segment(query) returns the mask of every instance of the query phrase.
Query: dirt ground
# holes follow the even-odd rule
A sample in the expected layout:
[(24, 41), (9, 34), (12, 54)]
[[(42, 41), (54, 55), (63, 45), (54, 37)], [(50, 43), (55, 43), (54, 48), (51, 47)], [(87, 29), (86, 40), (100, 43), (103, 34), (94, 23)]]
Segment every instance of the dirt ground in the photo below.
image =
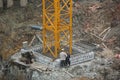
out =
[[(120, 5), (116, 0), (114, 1), (110, 0), (100, 1), (95, 0), (89, 1), (83, 0), (85, 1), (73, 1), (73, 41), (81, 41), (79, 40), (87, 41), (87, 42), (99, 44), (104, 47), (112, 48), (112, 49), (117, 47), (118, 49), (120, 46), (119, 42), (120, 40), (119, 36), (120, 36), (119, 32), (120, 28), (119, 29), (120, 23), (119, 25), (120, 19), (120, 15), (119, 17), (120, 10), (119, 5)], [(30, 29), (30, 25), (42, 25), (42, 6), (40, 2), (42, 0), (31, 3), (26, 7), (24, 8), (17, 7), (13, 7), (6, 10), (2, 10), (0, 16), (0, 44), (3, 46), (0, 46), (0, 54), (9, 54), (9, 51), (11, 51), (12, 53), (13, 54), (12, 49), (14, 52), (17, 48), (18, 50), (22, 44), (23, 41), (30, 41), (32, 38), (34, 34), (34, 31)], [(109, 31), (107, 35), (107, 29), (105, 34), (98, 35), (103, 32), (102, 31), (110, 27), (110, 33)], [(103, 44), (104, 42), (104, 46)]]
[[(101, 48), (105, 48), (112, 50), (112, 54), (110, 50), (104, 50), (108, 52), (104, 52), (97, 54), (97, 56), (104, 57), (103, 59), (109, 58), (109, 57), (113, 56), (118, 53), (120, 54), (120, 10), (120, 1), (118, 0), (84, 0), (78, 1), (74, 0), (73, 3), (73, 40), (74, 42), (81, 41), (85, 41), (89, 43), (99, 44)], [(18, 7), (14, 7), (4, 10), (1, 9), (0, 12), (0, 55), (7, 59), (16, 52), (19, 51), (22, 46), (22, 42), (25, 41), (26, 41), (30, 42), (33, 37), (35, 33), (33, 32), (36, 32), (29, 27), (32, 25), (42, 25), (42, 8), (41, 3), (40, 1), (36, 1), (35, 3), (29, 3), (28, 6), (27, 6), (23, 8)], [(108, 77), (113, 76), (120, 76), (116, 73), (116, 75), (113, 75), (115, 72), (116, 71), (120, 71), (119, 65), (116, 65), (119, 63), (120, 59), (112, 59), (113, 63), (114, 62), (112, 66), (108, 65), (110, 66), (110, 69), (102, 68), (98, 71), (102, 70), (101, 71), (102, 78), (98, 80), (119, 80), (120, 78), (120, 77), (114, 78), (116, 77), (110, 78)], [(73, 80), (88, 80), (90, 79), (84, 78), (76, 78)], [(105, 77), (103, 76), (109, 73), (108, 72), (110, 73), (110, 74)], [(111, 73), (109, 72), (113, 72), (110, 70), (114, 70), (113, 74)], [(106, 31), (103, 33), (101, 32)], [(105, 69), (106, 71), (106, 72), (104, 71)]]
[[(3, 54), (6, 55), (13, 54), (21, 48), (23, 40), (24, 41), (29, 41), (27, 42), (31, 41), (31, 40), (34, 35), (35, 30), (34, 32), (30, 27), (32, 25), (41, 25), (42, 20), (41, 19), (41, 12), (40, 8), (41, 6), (37, 8), (38, 7), (34, 7), (37, 6), (37, 4), (35, 5), (32, 3), (30, 4), (26, 7), (25, 8), (15, 7), (17, 8), (13, 7), (6, 10), (2, 10), (0, 16), (0, 45), (3, 45), (1, 46), (0, 47), (0, 54), (3, 55)], [(9, 56), (4, 56), (7, 57)], [(31, 7), (32, 5), (33, 7)]]

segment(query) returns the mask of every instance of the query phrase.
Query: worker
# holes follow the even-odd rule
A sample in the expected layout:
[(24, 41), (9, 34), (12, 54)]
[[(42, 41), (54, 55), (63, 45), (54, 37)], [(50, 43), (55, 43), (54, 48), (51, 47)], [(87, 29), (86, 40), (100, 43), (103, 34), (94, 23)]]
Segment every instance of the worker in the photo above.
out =
[(26, 52), (26, 58), (28, 59), (27, 63), (29, 64), (34, 63), (32, 61), (33, 57), (33, 53), (31, 52)]
[(66, 65), (66, 66), (70, 66), (70, 54), (67, 53), (67, 56), (65, 61)]
[(34, 57), (33, 52), (32, 51), (28, 51), (28, 52), (21, 53), (23, 59), (24, 58), (26, 60), (21, 60), (27, 64), (29, 64), (33, 63)]
[(64, 67), (66, 63), (65, 62), (67, 55), (65, 51), (64, 50), (63, 48), (61, 53), (60, 51), (60, 61), (61, 59), (60, 66), (63, 67)]

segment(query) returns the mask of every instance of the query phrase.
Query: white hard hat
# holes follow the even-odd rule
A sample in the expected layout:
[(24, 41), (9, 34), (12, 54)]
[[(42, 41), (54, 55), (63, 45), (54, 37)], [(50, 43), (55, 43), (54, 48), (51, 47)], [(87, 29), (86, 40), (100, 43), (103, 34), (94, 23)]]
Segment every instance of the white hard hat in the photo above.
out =
[(64, 48), (60, 49), (63, 51), (64, 51)]

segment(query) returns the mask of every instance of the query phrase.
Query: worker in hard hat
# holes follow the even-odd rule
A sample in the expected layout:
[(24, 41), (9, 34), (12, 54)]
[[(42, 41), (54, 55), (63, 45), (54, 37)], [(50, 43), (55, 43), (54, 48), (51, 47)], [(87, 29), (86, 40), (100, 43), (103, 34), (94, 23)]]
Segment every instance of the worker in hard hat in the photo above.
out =
[(65, 62), (66, 64), (66, 66), (70, 66), (70, 62), (71, 64), (70, 59), (70, 54), (68, 52), (67, 55)]
[(65, 61), (67, 56), (67, 54), (64, 49), (60, 49), (62, 50), (60, 53), (60, 61), (61, 59), (60, 66), (63, 67), (64, 67), (66, 63)]

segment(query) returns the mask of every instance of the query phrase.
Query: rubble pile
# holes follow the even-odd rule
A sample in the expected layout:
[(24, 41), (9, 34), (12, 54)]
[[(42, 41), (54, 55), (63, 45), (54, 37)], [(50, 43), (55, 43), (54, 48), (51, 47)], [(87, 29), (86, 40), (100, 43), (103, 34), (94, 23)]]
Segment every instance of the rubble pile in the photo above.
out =
[(111, 66), (114, 70), (118, 70), (119, 72), (120, 68), (120, 59), (118, 59), (114, 58), (113, 60), (113, 64), (112, 62)]
[[(103, 58), (101, 54), (100, 53), (101, 57), (100, 56), (96, 56), (95, 59), (94, 61), (93, 59), (93, 61), (80, 64), (69, 69), (69, 72), (73, 75), (77, 77), (84, 77), (82, 76), (95, 80), (119, 80), (120, 79), (119, 75), (120, 77), (119, 67), (118, 69), (119, 65), (118, 62), (120, 61), (113, 62), (115, 61), (111, 61), (113, 60), (111, 56), (111, 59), (107, 59)], [(115, 69), (112, 68), (117, 68)]]

